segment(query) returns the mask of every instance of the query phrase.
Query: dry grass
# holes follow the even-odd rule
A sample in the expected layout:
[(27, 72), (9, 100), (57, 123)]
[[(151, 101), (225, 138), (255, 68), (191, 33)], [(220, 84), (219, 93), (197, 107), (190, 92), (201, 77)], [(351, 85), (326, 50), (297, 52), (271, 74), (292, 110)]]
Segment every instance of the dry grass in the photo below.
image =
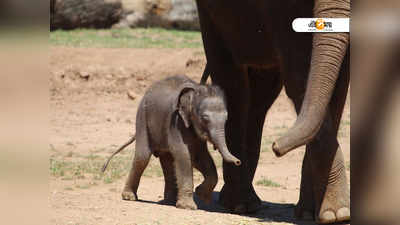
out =
[(256, 185), (270, 187), (281, 187), (281, 185), (267, 178), (263, 177), (262, 179), (257, 181), (256, 184)]

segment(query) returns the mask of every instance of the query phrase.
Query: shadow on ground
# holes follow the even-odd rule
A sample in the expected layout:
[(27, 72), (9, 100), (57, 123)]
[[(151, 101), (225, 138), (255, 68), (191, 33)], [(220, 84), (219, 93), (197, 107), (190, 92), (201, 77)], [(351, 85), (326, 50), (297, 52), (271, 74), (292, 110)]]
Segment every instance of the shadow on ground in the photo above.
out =
[[(255, 213), (249, 214), (243, 214), (242, 216), (246, 217), (257, 218), (257, 222), (280, 222), (291, 223), (297, 225), (313, 225), (317, 224), (313, 221), (307, 221), (296, 219), (294, 216), (294, 209), (295, 205), (293, 204), (277, 203), (262, 201), (262, 208)], [(202, 210), (210, 212), (223, 213), (231, 213), (229, 210), (225, 209), (221, 206), (218, 203), (219, 196), (219, 192), (213, 192), (213, 203), (210, 205), (204, 204), (195, 194), (194, 197), (195, 202), (197, 205), (199, 210)], [(160, 204), (165, 205), (162, 201), (158, 202), (154, 202), (150, 201), (140, 200), (142, 202), (154, 204)], [(343, 224), (344, 223), (340, 223), (336, 225)]]
[[(249, 214), (243, 214), (242, 216), (246, 217), (257, 218), (257, 222), (282, 222), (291, 223), (299, 225), (314, 225), (315, 223), (311, 221), (300, 221), (295, 219), (293, 213), (294, 208), (295, 204), (274, 203), (270, 202), (262, 201), (262, 208), (255, 213)], [(231, 213), (230, 211), (225, 209), (221, 206), (218, 203), (219, 196), (219, 192), (213, 192), (213, 204), (207, 205), (201, 201), (197, 199), (197, 196), (195, 196), (195, 201), (198, 206), (200, 210), (204, 210), (212, 212)]]

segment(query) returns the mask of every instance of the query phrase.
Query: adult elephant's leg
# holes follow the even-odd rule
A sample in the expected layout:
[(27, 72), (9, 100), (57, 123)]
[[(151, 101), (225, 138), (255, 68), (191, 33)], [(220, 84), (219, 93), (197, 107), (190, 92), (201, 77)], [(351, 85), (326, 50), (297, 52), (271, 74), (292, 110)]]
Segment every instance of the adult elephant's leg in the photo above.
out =
[(317, 222), (323, 223), (340, 222), (350, 220), (350, 194), (347, 179), (344, 159), (342, 151), (337, 140), (337, 135), (346, 99), (349, 83), (349, 54), (347, 54), (342, 65), (336, 87), (329, 106), (329, 110), (319, 134), (309, 145), (311, 170), (311, 174), (313, 178), (313, 188)]
[[(279, 68), (273, 68), (275, 69), (261, 70), (249, 69), (249, 81), (251, 96), (247, 127), (247, 139), (246, 152), (247, 150), (249, 168), (250, 182), (252, 184), (259, 159), (262, 134), (266, 113), (277, 97), (282, 89), (282, 83), (280, 75)], [(248, 206), (247, 211), (252, 212), (257, 210), (261, 203), (260, 199), (249, 199), (250, 204)], [(256, 197), (253, 185), (251, 185), (251, 190), (254, 194), (250, 197)]]
[(232, 154), (240, 159), (242, 163), (240, 166), (236, 166), (231, 163), (223, 163), (223, 175), (225, 183), (220, 193), (219, 202), (226, 208), (238, 212), (242, 212), (247, 209), (250, 199), (258, 199), (251, 187), (246, 148), (246, 136), (247, 119), (249, 104), (249, 86), (247, 72), (247, 68), (236, 64), (230, 51), (225, 47), (226, 45), (211, 20), (205, 5), (207, 1), (196, 1), (197, 3), (202, 34), (203, 41), (208, 65), (210, 67), (212, 82), (220, 86), (225, 93), (227, 101), (228, 117), (225, 127), (226, 140), (228, 149)]
[(309, 161), (311, 168), (309, 172), (303, 175), (311, 177), (312, 181), (313, 196), (315, 211), (315, 218), (317, 222), (324, 223), (329, 223), (350, 220), (349, 201), (349, 194), (342, 150), (341, 150), (336, 138), (333, 120), (334, 116), (328, 113), (319, 133), (311, 143), (307, 145), (307, 150), (309, 154)]
[(248, 173), (249, 169), (248, 155), (246, 145), (247, 119), (249, 104), (249, 91), (247, 71), (246, 69), (236, 65), (232, 62), (213, 67), (212, 82), (218, 85), (224, 90), (227, 99), (228, 119), (225, 126), (226, 141), (229, 151), (235, 156), (241, 160), (241, 166), (237, 166), (231, 163), (223, 162), (223, 175), (225, 183), (220, 193), (220, 202), (224, 207), (232, 210), (237, 213), (242, 213), (246, 212), (251, 199), (259, 199), (252, 190), (250, 179), (251, 175)]
[(313, 220), (314, 216), (314, 209), (315, 207), (313, 189), (313, 180), (311, 174), (311, 168), (310, 161), (309, 150), (306, 150), (303, 160), (302, 164), (301, 179), (299, 199), (295, 209), (295, 216), (300, 219), (311, 220)]
[(219, 85), (224, 92), (226, 97), (228, 114), (228, 119), (225, 125), (225, 131), (227, 147), (232, 154), (241, 160), (242, 164), (239, 166), (229, 163), (223, 162), (223, 176), (225, 184), (221, 190), (219, 200), (220, 204), (236, 213), (243, 213), (247, 212), (248, 205), (251, 204), (251, 200), (259, 199), (252, 190), (249, 171), (248, 156), (246, 145), (247, 131), (247, 122), (250, 97), (247, 69), (245, 66), (235, 64), (230, 53), (226, 50), (221, 48), (217, 48), (218, 44), (215, 48), (212, 48), (213, 54), (208, 54), (207, 59), (211, 69), (213, 71), (211, 76), (213, 84)]
[[(330, 106), (325, 119), (320, 130), (314, 139), (306, 147), (306, 152), (303, 161), (301, 176), (300, 196), (295, 211), (295, 215), (300, 218), (305, 219), (313, 215), (316, 221), (322, 223), (331, 223), (337, 221), (338, 216), (340, 222), (349, 219), (347, 210), (349, 205), (349, 195), (343, 157), (343, 154), (336, 138), (337, 130), (335, 122), (335, 116), (331, 113), (333, 106)], [(299, 106), (296, 102), (301, 102), (297, 99), (294, 104)]]
[[(300, 219), (304, 219), (311, 220), (314, 218), (315, 208), (314, 194), (313, 187), (313, 179), (311, 170), (311, 166), (309, 145), (307, 145), (305, 154), (303, 158), (301, 174), (301, 180), (299, 198), (298, 202), (295, 209), (295, 216)], [(291, 82), (285, 81), (286, 92), (290, 99), (293, 101), (297, 115), (300, 111), (303, 99), (305, 88), (298, 85), (296, 86), (292, 85), (296, 82)]]
[[(299, 201), (296, 208), (296, 216), (303, 217), (308, 213), (314, 213), (317, 222), (324, 223), (329, 223), (337, 221), (344, 221), (350, 219), (349, 202), (349, 193), (346, 176), (343, 155), (337, 140), (337, 134), (345, 102), (349, 82), (348, 63), (347, 57), (343, 64), (335, 90), (328, 108), (327, 114), (319, 131), (314, 140), (307, 144), (306, 151), (303, 162), (300, 195)], [(300, 111), (303, 95), (304, 87), (293, 82), (285, 82), (287, 92), (289, 96), (294, 102), (297, 112)]]

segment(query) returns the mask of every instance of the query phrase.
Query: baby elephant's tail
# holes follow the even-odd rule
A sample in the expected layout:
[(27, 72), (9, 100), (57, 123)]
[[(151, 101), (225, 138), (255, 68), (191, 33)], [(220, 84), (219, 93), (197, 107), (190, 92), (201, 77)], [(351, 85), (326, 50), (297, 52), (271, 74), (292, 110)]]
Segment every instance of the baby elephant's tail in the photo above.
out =
[(111, 155), (103, 166), (102, 171), (104, 173), (108, 165), (112, 158), (113, 157), (120, 152), (126, 147), (132, 143), (136, 140), (136, 134), (132, 136), (128, 142), (127, 142), (123, 145)]

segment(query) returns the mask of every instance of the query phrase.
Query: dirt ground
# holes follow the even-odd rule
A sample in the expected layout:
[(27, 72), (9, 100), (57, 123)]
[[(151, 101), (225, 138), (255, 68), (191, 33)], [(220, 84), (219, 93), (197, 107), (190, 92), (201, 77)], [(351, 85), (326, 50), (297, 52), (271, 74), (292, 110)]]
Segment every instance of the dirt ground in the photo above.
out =
[[(218, 167), (219, 182), (215, 190), (213, 204), (208, 206), (197, 200), (200, 209), (195, 211), (184, 210), (169, 206), (158, 204), (163, 195), (164, 181), (158, 160), (153, 156), (150, 165), (142, 179), (137, 193), (141, 201), (122, 201), (120, 195), (129, 167), (133, 146), (124, 151), (105, 175), (98, 172), (105, 158), (132, 135), (135, 131), (134, 125), (137, 106), (144, 91), (152, 82), (173, 74), (186, 74), (198, 82), (206, 61), (202, 49), (112, 49), (51, 47), (50, 68), (51, 73), (50, 84), (51, 89), (50, 102), (51, 136), (50, 143), (50, 203), (52, 211), (51, 224), (175, 224), (314, 224), (311, 222), (295, 220), (293, 216), (293, 206), (298, 200), (302, 159), (304, 152), (304, 146), (279, 159), (275, 157), (271, 150), (271, 143), (293, 124), (295, 117), (293, 106), (283, 91), (268, 113), (264, 128), (261, 155), (254, 181), (256, 191), (263, 201), (264, 208), (256, 214), (248, 215), (239, 215), (231, 214), (217, 205), (218, 194), (223, 184), (221, 164), (221, 158), (213, 149), (209, 148)], [(350, 103), (348, 98), (339, 134), (339, 141), (345, 156), (348, 177), (349, 179), (350, 139)], [(194, 177), (196, 187), (202, 180), (197, 170)]]

